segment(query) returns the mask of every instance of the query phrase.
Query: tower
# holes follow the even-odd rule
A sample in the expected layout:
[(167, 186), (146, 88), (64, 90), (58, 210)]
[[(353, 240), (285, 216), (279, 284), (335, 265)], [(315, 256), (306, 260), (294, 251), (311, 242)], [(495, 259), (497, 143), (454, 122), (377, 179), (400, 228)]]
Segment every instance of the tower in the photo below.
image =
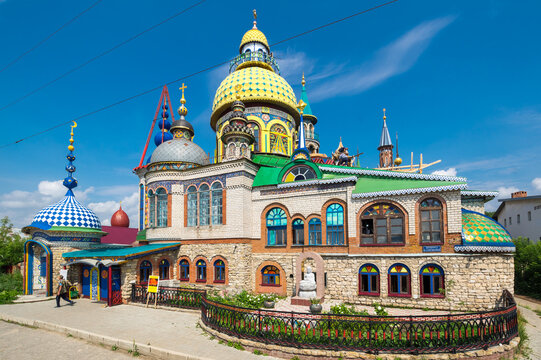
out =
[(225, 153), (221, 161), (228, 161), (243, 158), (251, 158), (251, 152), (250, 147), (254, 142), (254, 137), (252, 129), (248, 126), (246, 117), (244, 113), (245, 108), (244, 104), (240, 101), (240, 95), (239, 93), (243, 86), (239, 84), (235, 86), (236, 98), (238, 99), (232, 104), (231, 109), (232, 111), (229, 116), (228, 124), (224, 126), (222, 131), (221, 140), (225, 146)]
[[(303, 115), (303, 124), (305, 133), (306, 145), (307, 148), (311, 154), (319, 153), (319, 146), (320, 148), (319, 138), (318, 134), (314, 130), (314, 126), (317, 122), (317, 117), (313, 113), (310, 105), (308, 99), (305, 86), (306, 83), (304, 74), (303, 72), (302, 79), (302, 84), (301, 99), (305, 105)], [(300, 133), (300, 127), (299, 130)]]
[(379, 152), (379, 168), (390, 168), (393, 164), (393, 146), (387, 126), (386, 121), (386, 109), (383, 109), (383, 125), (381, 137), (379, 146), (377, 149)]

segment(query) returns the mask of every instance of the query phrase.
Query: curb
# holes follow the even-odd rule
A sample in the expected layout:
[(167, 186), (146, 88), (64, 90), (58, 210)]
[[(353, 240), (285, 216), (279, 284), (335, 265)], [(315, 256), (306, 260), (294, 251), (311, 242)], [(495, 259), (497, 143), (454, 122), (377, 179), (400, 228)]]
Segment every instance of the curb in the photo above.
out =
[(13, 301), (13, 304), (18, 304), (33, 303), (37, 302), (50, 301), (55, 299), (55, 297), (43, 297), (45, 298), (41, 298), (29, 300), (24, 300), (18, 301), (17, 299)]
[(80, 339), (96, 345), (103, 345), (111, 347), (115, 344), (118, 348), (126, 351), (133, 350), (134, 344), (137, 348), (137, 351), (142, 355), (150, 356), (161, 359), (198, 360), (214, 360), (209, 358), (201, 357), (183, 353), (158, 347), (115, 338), (69, 327), (39, 320), (31, 320), (0, 313), (0, 320), (24, 326), (28, 326), (42, 329), (66, 335), (71, 335), (72, 337)]

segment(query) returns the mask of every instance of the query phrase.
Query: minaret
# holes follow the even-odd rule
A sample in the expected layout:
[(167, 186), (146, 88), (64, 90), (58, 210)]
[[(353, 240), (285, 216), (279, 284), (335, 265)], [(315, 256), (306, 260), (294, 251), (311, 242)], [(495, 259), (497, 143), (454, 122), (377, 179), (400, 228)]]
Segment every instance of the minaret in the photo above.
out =
[(384, 107), (383, 111), (384, 115), (383, 116), (383, 126), (382, 133), (379, 146), (377, 149), (379, 152), (379, 168), (390, 168), (393, 164), (393, 146), (387, 126), (386, 121), (386, 110)]
[(76, 158), (73, 153), (74, 149), (73, 145), (74, 141), (73, 137), (74, 135), (73, 129), (77, 127), (77, 123), (73, 120), (73, 125), (71, 126), (71, 130), (70, 134), (71, 138), (69, 139), (70, 144), (68, 147), (69, 152), (66, 157), (69, 162), (65, 169), (68, 173), (68, 176), (64, 179), (63, 184), (68, 190), (65, 196), (74, 196), (72, 191), (78, 184), (77, 180), (73, 177), (73, 173), (77, 170), (73, 164), (73, 162)]
[(319, 153), (319, 149), (320, 145), (318, 136), (314, 131), (314, 126), (317, 122), (317, 118), (312, 112), (311, 107), (309, 103), (305, 86), (306, 83), (304, 74), (303, 72), (302, 78), (302, 82), (301, 100), (305, 103), (305, 107), (303, 113), (303, 123), (305, 130), (306, 146), (311, 154)]
[(194, 134), (194, 130), (192, 125), (185, 118), (188, 113), (188, 110), (185, 105), (186, 101), (184, 95), (184, 90), (188, 87), (183, 83), (179, 89), (181, 90), (182, 94), (180, 102), (181, 104), (178, 109), (179, 119), (174, 121), (170, 129), (170, 131), (174, 139), (184, 138), (188, 140), (193, 141)]
[(298, 136), (297, 147), (293, 152), (291, 156), (291, 161), (300, 159), (307, 160), (311, 160), (309, 151), (306, 147), (306, 140), (304, 126), (302, 126), (303, 122), (303, 111), (306, 107), (306, 103), (301, 99), (297, 104), (297, 108), (300, 114), (301, 120), (301, 125), (299, 128)]
[(240, 100), (240, 92), (243, 86), (238, 83), (235, 87), (236, 98), (231, 107), (232, 112), (230, 114), (228, 119), (229, 123), (225, 126), (222, 132), (221, 139), (225, 147), (224, 158), (220, 161), (229, 161), (244, 158), (251, 159), (251, 154), (250, 145), (254, 143), (255, 139), (252, 129), (248, 125), (246, 116), (244, 113), (245, 107), (244, 103)]

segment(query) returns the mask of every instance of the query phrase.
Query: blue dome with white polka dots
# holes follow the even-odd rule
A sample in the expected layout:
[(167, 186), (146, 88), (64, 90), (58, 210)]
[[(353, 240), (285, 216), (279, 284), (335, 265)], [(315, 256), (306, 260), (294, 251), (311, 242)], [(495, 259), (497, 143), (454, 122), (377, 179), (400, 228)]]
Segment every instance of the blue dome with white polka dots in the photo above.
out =
[(34, 217), (30, 227), (35, 227), (44, 230), (48, 230), (54, 227), (71, 227), (101, 230), (101, 223), (99, 219), (92, 210), (88, 209), (76, 200), (71, 190), (68, 191), (64, 199), (39, 211)]

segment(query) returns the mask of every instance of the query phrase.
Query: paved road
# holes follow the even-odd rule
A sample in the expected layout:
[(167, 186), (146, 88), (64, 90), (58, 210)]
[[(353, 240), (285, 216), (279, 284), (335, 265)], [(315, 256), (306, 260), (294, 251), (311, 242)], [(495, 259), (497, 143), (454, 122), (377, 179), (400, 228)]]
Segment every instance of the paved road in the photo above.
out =
[[(39, 320), (118, 339), (156, 347), (185, 354), (192, 355), (205, 359), (236, 360), (262, 360), (261, 356), (256, 355), (247, 351), (242, 351), (220, 344), (215, 340), (211, 340), (197, 325), (200, 316), (199, 312), (185, 312), (148, 308), (131, 305), (124, 305), (109, 307), (83, 299), (79, 299), (74, 306), (64, 305), (59, 308), (54, 308), (54, 301), (49, 301), (21, 304), (0, 305), (0, 313), (24, 319)], [(265, 356), (265, 360), (275, 359), (270, 356)]]
[(519, 311), (521, 312), (528, 322), (526, 325), (526, 330), (529, 336), (529, 346), (533, 352), (530, 356), (531, 359), (541, 359), (541, 317), (532, 310), (537, 310), (541, 311), (541, 305), (521, 298), (516, 298), (517, 303), (519, 306)]
[(91, 360), (104, 358), (114, 360), (122, 360), (133, 359), (133, 357), (119, 351), (115, 352), (109, 349), (87, 343), (83, 341), (56, 333), (44, 330), (25, 327), (0, 321), (0, 359), (7, 360), (44, 359), (67, 360), (79, 359), (84, 360)]

